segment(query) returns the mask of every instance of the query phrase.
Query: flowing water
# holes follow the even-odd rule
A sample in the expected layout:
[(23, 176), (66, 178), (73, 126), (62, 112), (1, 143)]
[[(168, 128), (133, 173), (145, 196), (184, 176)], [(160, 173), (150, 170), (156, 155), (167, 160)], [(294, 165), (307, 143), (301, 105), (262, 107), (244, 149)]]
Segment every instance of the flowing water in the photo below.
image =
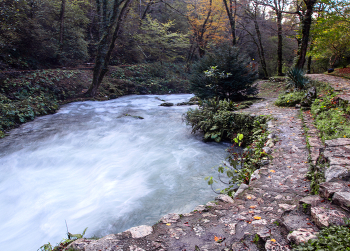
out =
[[(174, 103), (188, 101), (191, 95), (152, 95), (138, 96), (134, 95), (103, 102), (77, 102), (66, 105), (55, 114), (41, 117), (12, 131), (10, 136), (0, 140), (0, 250), (13, 251), (21, 250), (34, 251), (49, 241), (53, 246), (65, 237), (67, 221), (69, 232), (74, 234), (81, 233), (88, 226), (86, 237), (100, 236), (123, 231), (131, 227), (143, 224), (153, 225), (161, 216), (170, 213), (183, 213), (191, 211), (196, 205), (205, 203), (214, 198), (214, 194), (204, 180), (205, 176), (213, 174), (212, 167), (218, 165), (226, 156), (225, 150), (229, 145), (214, 143), (203, 143), (200, 136), (191, 135), (191, 128), (182, 121), (182, 115), (189, 107), (185, 106), (161, 107), (159, 98)], [(131, 116), (141, 116), (145, 119), (139, 119)]]

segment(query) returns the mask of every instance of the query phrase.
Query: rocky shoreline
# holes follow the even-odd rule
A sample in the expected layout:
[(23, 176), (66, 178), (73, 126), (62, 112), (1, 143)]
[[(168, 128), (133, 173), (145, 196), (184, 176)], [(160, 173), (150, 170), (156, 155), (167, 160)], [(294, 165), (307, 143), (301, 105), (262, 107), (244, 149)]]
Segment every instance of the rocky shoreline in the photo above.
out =
[[(313, 127), (312, 119), (307, 112), (303, 112), (303, 120), (300, 115), (301, 111), (293, 108), (280, 108), (273, 105), (274, 100), (268, 98), (264, 101), (253, 105), (243, 111), (251, 114), (270, 115), (274, 118), (269, 124), (270, 136), (274, 139), (275, 145), (271, 147), (273, 160), (253, 174), (249, 185), (242, 185), (233, 199), (226, 195), (219, 195), (215, 200), (204, 205), (197, 206), (193, 212), (181, 215), (177, 214), (171, 214), (164, 216), (156, 225), (134, 227), (122, 233), (108, 235), (98, 240), (80, 239), (72, 243), (69, 247), (84, 251), (121, 250), (140, 251), (145, 250), (209, 250), (292, 250), (291, 244), (302, 242), (315, 237), (322, 227), (332, 224), (344, 224), (343, 217), (349, 217), (350, 201), (350, 170), (348, 166), (350, 155), (350, 139), (338, 139), (326, 141), (324, 146), (317, 136), (317, 130)], [(325, 172), (326, 182), (320, 184), (320, 195), (310, 195), (310, 182), (306, 177), (311, 165), (326, 164), (330, 166)], [(306, 136), (304, 126), (309, 129)]]

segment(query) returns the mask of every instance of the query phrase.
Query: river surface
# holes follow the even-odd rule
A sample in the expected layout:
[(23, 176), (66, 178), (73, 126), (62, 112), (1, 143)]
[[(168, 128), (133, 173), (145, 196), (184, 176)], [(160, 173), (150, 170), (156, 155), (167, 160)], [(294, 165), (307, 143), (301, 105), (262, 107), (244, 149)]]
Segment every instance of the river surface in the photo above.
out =
[[(219, 165), (226, 155), (227, 144), (203, 143), (200, 135), (191, 135), (191, 128), (182, 121), (182, 115), (190, 106), (161, 107), (162, 99), (168, 102), (178, 103), (189, 100), (192, 95), (133, 95), (102, 102), (77, 102), (63, 106), (56, 114), (40, 117), (11, 131), (10, 135), (0, 140), (0, 250), (13, 251), (23, 250), (35, 251), (42, 245), (49, 242), (54, 246), (66, 236), (66, 221), (70, 233), (81, 233), (87, 227), (86, 237), (106, 235), (123, 231), (131, 227), (143, 224), (153, 225), (166, 213), (181, 213), (190, 212), (197, 205), (213, 200), (215, 195), (203, 178), (214, 173), (212, 167)], [(131, 116), (141, 116), (145, 119), (139, 119)]]

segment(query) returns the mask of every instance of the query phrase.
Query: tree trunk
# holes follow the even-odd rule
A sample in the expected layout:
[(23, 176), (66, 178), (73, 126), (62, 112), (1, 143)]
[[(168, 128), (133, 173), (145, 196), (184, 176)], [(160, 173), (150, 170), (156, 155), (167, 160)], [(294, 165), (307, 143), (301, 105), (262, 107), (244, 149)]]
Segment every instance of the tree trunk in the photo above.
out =
[[(110, 19), (107, 23), (107, 18), (105, 19), (106, 21), (103, 25), (104, 34), (99, 42), (97, 51), (97, 55), (95, 60), (95, 64), (93, 72), (93, 81), (85, 95), (93, 97), (97, 94), (97, 91), (105, 75), (108, 71), (108, 66), (112, 52), (115, 46), (115, 42), (118, 37), (121, 26), (130, 4), (133, 0), (115, 0), (112, 14)], [(123, 2), (125, 2), (120, 11), (119, 10)], [(106, 10), (106, 6), (103, 6), (103, 9)]]
[(64, 23), (64, 19), (65, 9), (66, 0), (62, 0), (61, 5), (60, 15), (59, 19), (60, 23), (60, 31), (59, 35), (60, 33), (59, 43), (61, 48), (62, 48), (63, 42)]
[(229, 19), (231, 31), (232, 39), (232, 43), (234, 47), (236, 44), (236, 26), (235, 22), (236, 10), (237, 4), (236, 0), (234, 0), (234, 5), (234, 7), (232, 2), (233, 0), (229, 0), (230, 2), (230, 6), (228, 6), (227, 1), (228, 0), (223, 0), (225, 7), (227, 15)]
[(264, 48), (263, 48), (261, 36), (260, 29), (258, 23), (256, 19), (254, 19), (255, 29), (257, 35), (259, 47), (260, 47), (260, 56), (261, 66), (263, 70), (265, 79), (266, 78), (268, 78), (268, 75), (266, 63), (264, 52)]
[(283, 46), (282, 26), (282, 12), (280, 11), (276, 11), (277, 17), (278, 36), (278, 40), (277, 57), (277, 66), (278, 76), (283, 76), (282, 68), (283, 62), (283, 54), (282, 50)]
[(298, 58), (295, 66), (296, 68), (303, 69), (306, 59), (306, 55), (308, 46), (309, 38), (309, 34), (312, 22), (312, 20), (313, 8), (317, 1), (318, 0), (303, 0), (306, 5), (307, 9), (305, 14), (302, 20), (302, 33), (301, 44), (299, 49), (300, 55), (299, 53)]

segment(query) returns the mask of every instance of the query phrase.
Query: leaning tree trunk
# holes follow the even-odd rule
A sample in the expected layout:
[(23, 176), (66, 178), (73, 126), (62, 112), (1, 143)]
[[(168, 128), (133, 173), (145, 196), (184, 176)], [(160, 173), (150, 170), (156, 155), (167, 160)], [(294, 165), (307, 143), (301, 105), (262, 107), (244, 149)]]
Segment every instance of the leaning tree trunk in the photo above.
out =
[(282, 67), (283, 63), (282, 59), (283, 60), (282, 48), (283, 44), (282, 27), (282, 12), (278, 11), (277, 12), (277, 20), (278, 38), (277, 56), (277, 66), (278, 76), (283, 76)]
[(302, 32), (301, 45), (300, 45), (298, 58), (295, 66), (296, 68), (303, 69), (306, 59), (306, 55), (308, 46), (310, 29), (311, 28), (312, 20), (313, 8), (317, 1), (318, 0), (303, 0), (306, 5), (307, 9), (302, 21)]

